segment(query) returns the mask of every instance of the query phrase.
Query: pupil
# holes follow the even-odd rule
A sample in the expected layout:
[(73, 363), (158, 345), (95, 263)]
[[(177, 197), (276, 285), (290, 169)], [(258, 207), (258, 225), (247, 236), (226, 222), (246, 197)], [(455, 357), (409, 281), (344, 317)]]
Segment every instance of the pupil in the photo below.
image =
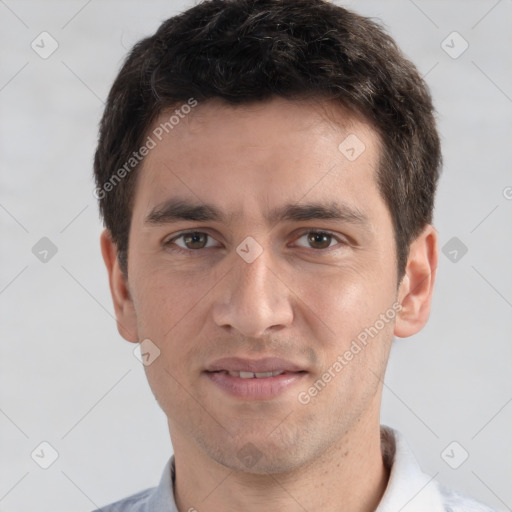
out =
[(331, 235), (323, 233), (313, 233), (310, 237), (310, 241), (314, 244), (318, 244), (322, 245), (322, 248), (325, 247), (329, 246), (330, 240)]
[(200, 247), (204, 242), (204, 235), (200, 233), (192, 233), (194, 234), (189, 234), (187, 238), (187, 244), (197, 245), (197, 243)]

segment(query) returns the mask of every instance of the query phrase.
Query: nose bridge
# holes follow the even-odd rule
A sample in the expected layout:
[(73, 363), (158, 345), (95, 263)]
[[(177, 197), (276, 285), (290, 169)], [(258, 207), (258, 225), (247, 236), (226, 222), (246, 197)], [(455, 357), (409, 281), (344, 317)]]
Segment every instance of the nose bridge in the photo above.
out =
[(240, 331), (245, 335), (254, 337), (262, 335), (270, 328), (282, 327), (289, 324), (292, 318), (292, 309), (289, 299), (290, 291), (278, 276), (276, 269), (277, 265), (270, 251), (256, 244), (254, 240), (246, 240), (238, 246), (236, 253), (233, 253), (233, 271), (229, 273), (215, 315), (215, 321), (220, 326), (229, 326)]
[[(237, 261), (235, 265), (235, 273), (238, 284), (234, 289), (243, 296), (246, 294), (249, 299), (257, 294), (260, 294), (260, 299), (264, 299), (266, 303), (273, 301), (273, 298), (267, 294), (272, 292), (271, 284), (275, 284), (276, 277), (272, 267), (272, 259), (270, 251), (263, 251), (253, 259), (255, 260), (247, 260), (240, 256), (241, 261)], [(238, 250), (242, 253), (243, 246)], [(249, 253), (254, 249), (249, 248)]]

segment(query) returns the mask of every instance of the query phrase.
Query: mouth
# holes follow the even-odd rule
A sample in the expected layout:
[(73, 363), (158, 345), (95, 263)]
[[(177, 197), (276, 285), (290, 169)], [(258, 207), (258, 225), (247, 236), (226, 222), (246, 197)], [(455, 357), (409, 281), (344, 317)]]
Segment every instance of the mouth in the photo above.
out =
[(303, 372), (287, 372), (283, 370), (272, 371), (264, 372), (237, 371), (227, 370), (221, 370), (208, 373), (222, 373), (227, 374), (233, 377), (236, 377), (244, 379), (262, 379), (267, 378), (274, 377), (288, 373), (305, 373)]
[(206, 367), (206, 372), (220, 372), (233, 373), (233, 376), (238, 376), (242, 378), (265, 378), (270, 377), (269, 373), (274, 373), (277, 375), (280, 373), (292, 373), (304, 371), (304, 368), (290, 361), (276, 357), (267, 357), (258, 359), (254, 359), (235, 357), (226, 357), (214, 361)]
[[(277, 361), (268, 360), (263, 361), (245, 361), (243, 369), (233, 368), (231, 360), (231, 369), (211, 369), (204, 372), (210, 382), (225, 395), (246, 401), (251, 400), (271, 400), (286, 392), (291, 393), (292, 389), (309, 373), (289, 363), (284, 365), (288, 368), (275, 368)], [(249, 371), (248, 366), (255, 370), (261, 370), (261, 366), (267, 366), (266, 371)], [(268, 366), (275, 366), (269, 370)], [(259, 364), (260, 368), (254, 368)]]

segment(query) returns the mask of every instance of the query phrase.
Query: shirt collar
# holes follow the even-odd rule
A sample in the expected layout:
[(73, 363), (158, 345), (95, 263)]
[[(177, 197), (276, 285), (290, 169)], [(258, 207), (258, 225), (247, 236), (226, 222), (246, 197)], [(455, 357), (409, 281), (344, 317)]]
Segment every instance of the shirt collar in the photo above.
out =
[(165, 467), (158, 486), (150, 496), (148, 502), (147, 511), (158, 511), (179, 512), (175, 502), (174, 495), (175, 473), (175, 459), (173, 454), (168, 461)]
[(381, 425), (381, 443), (384, 462), (387, 467), (391, 469), (387, 487), (381, 500), (375, 512), (445, 512), (438, 484), (433, 478), (422, 472), (415, 457), (403, 435), (387, 426)]

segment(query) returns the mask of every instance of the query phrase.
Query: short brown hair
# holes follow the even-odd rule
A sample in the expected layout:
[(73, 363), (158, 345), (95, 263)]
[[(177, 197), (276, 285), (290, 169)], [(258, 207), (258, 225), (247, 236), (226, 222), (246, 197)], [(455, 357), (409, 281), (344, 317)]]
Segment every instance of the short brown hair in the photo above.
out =
[(440, 142), (436, 128), (431, 97), (424, 81), (412, 63), (404, 57), (391, 37), (375, 22), (324, 0), (206, 0), (163, 23), (155, 34), (137, 43), (126, 59), (110, 91), (101, 123), (94, 168), (100, 211), (117, 247), (121, 269), (127, 274), (128, 241), (138, 164), (134, 159), (132, 168), (125, 164), (141, 146), (152, 123), (162, 111), (194, 99), (199, 102), (213, 98), (220, 98), (232, 104), (262, 101), (277, 96), (294, 99), (305, 96), (333, 99), (365, 118), (379, 134), (382, 144), (377, 180), (379, 188), (392, 216), (396, 243), (398, 277), (404, 274), (410, 244), (432, 218), (435, 192), (441, 164)]

